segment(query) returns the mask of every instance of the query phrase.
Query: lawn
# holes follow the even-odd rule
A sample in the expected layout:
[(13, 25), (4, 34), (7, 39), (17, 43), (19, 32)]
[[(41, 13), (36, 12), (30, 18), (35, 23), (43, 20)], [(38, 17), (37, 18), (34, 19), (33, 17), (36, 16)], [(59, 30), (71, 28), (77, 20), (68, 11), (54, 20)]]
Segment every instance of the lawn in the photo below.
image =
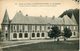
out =
[(65, 41), (67, 42), (63, 41), (59, 41), (61, 42), (43, 42), (34, 44), (24, 45), (13, 47), (3, 49), (3, 51), (79, 51), (79, 45), (78, 41)]

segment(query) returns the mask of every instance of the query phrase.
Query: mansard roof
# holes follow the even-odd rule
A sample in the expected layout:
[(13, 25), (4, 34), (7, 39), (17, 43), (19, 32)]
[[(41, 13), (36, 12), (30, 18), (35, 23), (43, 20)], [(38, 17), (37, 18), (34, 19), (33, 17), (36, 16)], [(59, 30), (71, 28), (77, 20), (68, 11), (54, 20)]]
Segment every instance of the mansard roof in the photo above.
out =
[[(24, 16), (21, 11), (17, 13), (16, 14), (13, 19), (12, 18), (11, 24), (58, 24), (63, 25), (61, 24), (70, 25), (75, 25), (70, 18), (67, 18), (66, 16), (63, 18), (55, 18), (47, 17), (43, 17), (39, 16), (41, 17), (37, 16)], [(63, 20), (65, 20), (65, 24), (64, 21)], [(67, 21), (67, 19), (68, 19), (68, 20)]]
[(7, 10), (6, 9), (4, 16), (2, 23), (3, 24), (9, 24), (9, 18)]

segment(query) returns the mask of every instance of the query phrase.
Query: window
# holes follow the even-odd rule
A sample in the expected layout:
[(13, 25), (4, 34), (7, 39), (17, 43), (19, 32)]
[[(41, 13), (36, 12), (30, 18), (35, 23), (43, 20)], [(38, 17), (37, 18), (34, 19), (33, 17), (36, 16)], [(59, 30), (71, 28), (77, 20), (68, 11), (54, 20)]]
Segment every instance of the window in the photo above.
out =
[(40, 33), (37, 33), (37, 37), (40, 37)]
[(19, 25), (17, 25), (17, 32), (19, 32)]
[(74, 31), (76, 29), (75, 25), (74, 27)]
[(44, 37), (44, 33), (42, 33), (42, 37)]
[(33, 30), (35, 30), (35, 26), (33, 24), (32, 29)]
[(7, 29), (9, 28), (5, 27), (5, 31), (9, 30)]
[(22, 33), (19, 33), (19, 38), (22, 38)]
[(37, 26), (37, 31), (41, 30), (40, 29), (40, 26)]
[(28, 37), (28, 33), (24, 33), (26, 34), (23, 36)]
[(32, 37), (35, 37), (35, 33), (32, 33)]
[(15, 32), (13, 35), (13, 38), (17, 38), (17, 34)]
[(50, 29), (50, 27), (47, 28)]
[(6, 32), (6, 37), (7, 39), (8, 35)]
[(19, 25), (19, 31), (22, 32), (23, 30), (23, 26), (21, 25)]
[(13, 25), (11, 25), (11, 32), (13, 32)]
[(42, 27), (42, 30), (44, 30), (44, 26), (40, 26)]
[(15, 27), (14, 25), (14, 29), (15, 31)]
[(75, 31), (74, 34), (75, 36)]
[(61, 28), (62, 31), (64, 29), (62, 25)]
[(28, 31), (28, 26), (26, 24), (24, 27), (24, 31)]

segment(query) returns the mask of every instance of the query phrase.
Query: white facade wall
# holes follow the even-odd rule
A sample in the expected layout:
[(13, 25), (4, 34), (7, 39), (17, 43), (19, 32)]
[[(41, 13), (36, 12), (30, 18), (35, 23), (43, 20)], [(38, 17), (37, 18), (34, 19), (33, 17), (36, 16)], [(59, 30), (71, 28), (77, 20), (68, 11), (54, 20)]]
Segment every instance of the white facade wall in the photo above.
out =
[[(15, 32), (14, 31), (10, 33), (10, 40), (17, 40), (30, 39), (42, 39), (49, 38), (48, 35), (48, 31), (50, 31), (52, 26), (46, 26), (40, 25), (34, 26), (36, 25), (30, 25), (32, 29), (30, 30), (32, 30), (30, 33), (28, 30), (29, 26), (28, 28), (28, 25), (24, 25), (24, 32)], [(72, 36), (70, 37), (77, 37), (78, 32), (77, 31), (72, 31)], [(71, 31), (72, 29), (75, 30), (77, 29), (77, 26), (70, 26)], [(13, 30), (16, 30), (17, 31), (17, 25), (13, 25)], [(23, 30), (23, 25), (19, 25), (19, 30)], [(13, 34), (16, 33), (17, 34), (17, 38), (13, 38)], [(22, 38), (19, 38), (19, 33), (22, 33)], [(28, 33), (28, 37), (25, 38), (25, 35), (23, 34)], [(32, 33), (36, 33), (35, 34), (35, 37), (32, 37)], [(40, 34), (40, 37), (37, 37), (37, 33), (41, 33)], [(64, 28), (64, 26), (61, 26), (61, 30), (65, 29)], [(43, 33), (44, 33), (44, 37), (41, 36), (42, 34)], [(50, 27), (50, 29), (47, 28)], [(67, 28), (69, 27), (68, 25)], [(75, 36), (74, 33), (75, 32)], [(41, 27), (40, 28), (40, 26), (41, 26)], [(15, 28), (14, 29), (14, 27), (15, 27)], [(36, 29), (35, 30), (35, 28), (36, 28)], [(36, 30), (38, 31), (35, 31)], [(45, 30), (46, 30), (46, 31), (45, 32)], [(26, 33), (26, 31), (27, 31), (27, 32)], [(34, 30), (34, 32), (33, 31)]]
[(28, 32), (28, 37), (25, 37), (25, 33), (27, 32), (23, 33), (22, 34), (22, 38), (19, 38), (19, 33), (14, 32), (17, 34), (17, 38), (14, 38), (13, 35), (15, 33), (10, 33), (10, 40), (21, 40), (26, 39), (30, 39), (30, 32)]

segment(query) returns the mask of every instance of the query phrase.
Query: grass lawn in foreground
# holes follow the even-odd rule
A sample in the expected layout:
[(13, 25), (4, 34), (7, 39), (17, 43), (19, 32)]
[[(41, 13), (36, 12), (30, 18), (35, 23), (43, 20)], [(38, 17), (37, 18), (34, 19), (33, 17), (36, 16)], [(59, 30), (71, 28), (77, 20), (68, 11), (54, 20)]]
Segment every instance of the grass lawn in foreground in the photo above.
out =
[(79, 51), (79, 43), (76, 39), (76, 41), (66, 41), (54, 42), (55, 41), (51, 42), (43, 42), (34, 44), (24, 45), (13, 47), (3, 49), (3, 51)]

